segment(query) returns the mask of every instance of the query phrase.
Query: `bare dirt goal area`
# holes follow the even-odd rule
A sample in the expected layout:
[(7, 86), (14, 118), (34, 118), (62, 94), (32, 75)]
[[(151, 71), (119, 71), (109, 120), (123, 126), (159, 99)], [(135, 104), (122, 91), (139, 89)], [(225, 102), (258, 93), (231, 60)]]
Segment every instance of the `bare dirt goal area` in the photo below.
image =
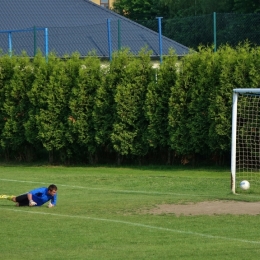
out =
[(185, 215), (185, 216), (190, 215), (214, 215), (227, 214), (240, 215), (244, 214), (251, 215), (256, 215), (260, 214), (260, 202), (250, 202), (228, 201), (207, 201), (203, 202), (186, 204), (165, 204), (159, 205), (155, 208), (148, 211), (148, 213), (153, 214), (175, 214), (176, 216)]

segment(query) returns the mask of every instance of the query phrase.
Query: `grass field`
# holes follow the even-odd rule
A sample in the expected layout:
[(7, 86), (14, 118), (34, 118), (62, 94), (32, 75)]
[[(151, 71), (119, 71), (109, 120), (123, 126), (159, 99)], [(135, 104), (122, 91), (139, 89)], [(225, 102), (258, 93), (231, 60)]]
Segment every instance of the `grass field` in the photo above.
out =
[(13, 202), (5, 200), (0, 200), (0, 259), (86, 259), (90, 260), (116, 259), (120, 260), (131, 259), (201, 259), (259, 259), (260, 249), (260, 241), (258, 228), (260, 215), (253, 216), (247, 215), (221, 215), (177, 216), (173, 214), (164, 214), (154, 215), (146, 211), (164, 203), (175, 204), (193, 202), (220, 200), (259, 201), (260, 193), (253, 184), (249, 192), (237, 196), (230, 193), (230, 176), (229, 169), (207, 168), (195, 169), (184, 167), (135, 167), (131, 168), (105, 167), (79, 167), (17, 166), (1, 165), (0, 170), (0, 194), (18, 195), (34, 188), (48, 185), (54, 182), (58, 187), (58, 206), (50, 209), (45, 206), (39, 207), (15, 207)]

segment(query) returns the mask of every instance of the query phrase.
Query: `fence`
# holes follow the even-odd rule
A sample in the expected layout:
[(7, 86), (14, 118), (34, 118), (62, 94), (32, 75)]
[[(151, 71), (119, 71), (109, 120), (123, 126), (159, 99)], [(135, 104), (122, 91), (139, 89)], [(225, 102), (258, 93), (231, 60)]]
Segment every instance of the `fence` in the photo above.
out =
[[(228, 44), (234, 47), (238, 45), (238, 44), (247, 40), (254, 45), (260, 45), (260, 14), (244, 14), (222, 13), (214, 13), (209, 15), (195, 16), (182, 18), (166, 19), (162, 19), (162, 34), (190, 48), (197, 49), (200, 44), (205, 46), (215, 44), (215, 48), (225, 44)], [(156, 23), (151, 20), (147, 21), (136, 21), (139, 23), (153, 30), (156, 30)]]
[(28, 29), (4, 31), (0, 31), (0, 48), (3, 53), (14, 53), (18, 54), (24, 49), (30, 57), (35, 55), (36, 49), (40, 49), (43, 53), (47, 54), (49, 50), (54, 52), (60, 56), (78, 51), (83, 57), (93, 50), (100, 57), (111, 58), (112, 52), (124, 47), (129, 47), (135, 55), (146, 45), (152, 52), (152, 56), (159, 57), (168, 53), (169, 48), (173, 47), (179, 56), (184, 55), (188, 52), (188, 47), (196, 50), (199, 45), (214, 45), (216, 51), (220, 45), (227, 44), (234, 46), (247, 40), (253, 44), (260, 45), (260, 14), (245, 14), (215, 13), (207, 15), (169, 19), (158, 18), (151, 20), (130, 22), (126, 19), (118, 20), (107, 20), (98, 24), (90, 24), (85, 26), (63, 27), (53, 27), (43, 28), (37, 28), (33, 27)]
[[(46, 56), (47, 58), (48, 54), (48, 29), (46, 28), (40, 28), (32, 27), (34, 28), (30, 28), (18, 30), (8, 30), (0, 31), (0, 41), (3, 53), (4, 52), (8, 52), (11, 57), (12, 53), (13, 55), (14, 49), (19, 53), (25, 50), (26, 51), (28, 55), (33, 56), (36, 54), (38, 48), (42, 50), (43, 52), (43, 49)], [(9, 44), (5, 44), (5, 42), (7, 43)]]
[[(97, 56), (111, 59), (113, 51), (121, 49), (123, 47), (129, 47), (133, 53), (137, 54), (144, 46), (148, 46), (148, 49), (152, 50), (154, 56), (162, 57), (163, 50), (165, 54), (174, 42), (165, 38), (165, 49), (162, 48), (162, 33), (158, 34), (136, 23), (130, 23), (126, 20), (117, 20), (107, 19), (106, 23), (84, 26), (64, 27), (33, 28), (18, 30), (14, 30), (0, 31), (0, 48), (4, 53), (8, 53), (11, 55), (13, 53), (19, 53), (24, 49), (29, 56), (34, 56), (38, 48), (47, 55), (49, 49), (54, 52), (59, 56), (69, 55), (74, 52), (78, 52), (83, 56), (87, 55), (90, 52), (95, 52)], [(159, 18), (156, 25), (161, 28), (161, 19)], [(185, 52), (189, 50), (184, 46)], [(44, 35), (40, 34), (43, 29)], [(139, 29), (140, 33), (135, 30)], [(9, 41), (6, 40), (9, 36)]]

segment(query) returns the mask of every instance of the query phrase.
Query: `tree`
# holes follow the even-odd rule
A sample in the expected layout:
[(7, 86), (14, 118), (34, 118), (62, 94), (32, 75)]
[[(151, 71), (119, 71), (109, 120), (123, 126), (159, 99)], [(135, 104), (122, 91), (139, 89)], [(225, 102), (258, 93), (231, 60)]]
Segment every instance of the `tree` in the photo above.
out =
[(233, 9), (235, 12), (242, 13), (259, 13), (260, 11), (260, 1), (258, 0), (246, 0), (248, 1), (240, 0), (234, 0), (234, 5)]
[(146, 155), (148, 150), (147, 129), (148, 122), (145, 116), (145, 98), (147, 91), (147, 87), (155, 77), (150, 62), (150, 54), (152, 53), (143, 48), (139, 53), (139, 58), (133, 58), (129, 60), (129, 64), (125, 67), (125, 72), (127, 76), (124, 81), (117, 85), (115, 97), (117, 118), (113, 126), (113, 131), (111, 135), (111, 139), (115, 150), (118, 154), (123, 155), (137, 156), (140, 157)]
[(221, 0), (217, 1), (199, 0), (160, 0), (161, 4), (163, 4), (167, 6), (170, 14), (170, 17), (180, 17), (193, 16), (206, 14), (210, 14), (214, 12), (230, 12), (233, 10), (234, 2), (236, 0)]
[(68, 116), (67, 105), (69, 101), (69, 92), (71, 88), (71, 79), (66, 70), (66, 62), (58, 58), (55, 54), (51, 53), (48, 58), (48, 63), (39, 56), (35, 61), (35, 79), (32, 85), (30, 92), (28, 93), (30, 100), (35, 107), (35, 110), (30, 113), (32, 113), (27, 126), (35, 127), (37, 130), (37, 134), (30, 140), (32, 141), (36, 139), (40, 141), (45, 149), (49, 152), (49, 160), (52, 164), (54, 157), (54, 151), (60, 151), (66, 147), (67, 143)]
[(0, 57), (0, 148), (2, 148), (0, 151), (3, 150), (7, 159), (8, 159), (8, 149), (6, 149), (3, 141), (2, 138), (3, 129), (7, 120), (7, 114), (4, 107), (5, 102), (6, 98), (6, 94), (5, 94), (7, 86), (9, 85), (14, 73), (14, 66), (16, 59), (14, 56), (10, 57), (7, 55), (5, 55)]
[(133, 1), (125, 0), (116, 0), (114, 1), (112, 10), (132, 20), (149, 20), (154, 19), (158, 16), (168, 17), (167, 16), (168, 12), (167, 7), (166, 5), (157, 0), (131, 0)]
[(29, 58), (23, 53), (22, 57), (19, 59), (15, 56), (10, 57), (6, 55), (0, 58), (0, 64), (0, 144), (5, 154), (6, 159), (11, 159), (9, 158), (11, 150), (14, 153), (24, 143), (23, 126), (24, 121), (26, 116), (24, 116), (25, 109), (27, 106), (26, 94), (27, 87), (31, 85), (31, 80), (30, 80), (32, 73), (31, 67), (28, 66)]
[(168, 56), (164, 58), (164, 60), (160, 67), (157, 71), (157, 79), (148, 85), (148, 88), (146, 98), (146, 116), (149, 122), (148, 127), (148, 138), (150, 147), (160, 149), (158, 156), (164, 151), (168, 154), (168, 160), (169, 158), (169, 132), (168, 125), (169, 103), (169, 98), (172, 86), (174, 88), (177, 78), (177, 69), (176, 65), (177, 61), (177, 55), (171, 49)]
[(34, 80), (30, 88), (27, 92), (28, 100), (29, 98), (30, 105), (27, 109), (28, 118), (24, 125), (25, 129), (25, 137), (28, 142), (38, 151), (42, 148), (42, 144), (38, 136), (38, 130), (37, 125), (36, 118), (44, 102), (41, 98), (41, 92), (43, 96), (44, 94), (46, 82), (48, 75), (48, 67), (45, 58), (41, 52), (38, 52), (32, 61), (32, 65), (34, 69)]
[[(95, 100), (96, 92), (99, 88), (102, 83), (102, 79), (100, 69), (100, 61), (97, 56), (90, 54), (83, 60), (79, 69), (77, 83), (72, 87), (69, 104), (70, 110), (70, 114), (69, 118), (70, 124), (70, 129), (74, 136), (73, 141), (75, 146), (76, 143), (84, 151), (86, 151), (89, 158), (89, 160), (92, 164), (94, 161), (93, 156), (96, 152), (95, 131), (93, 115), (93, 112), (95, 104)], [(85, 154), (84, 152), (81, 154)]]
[(208, 115), (209, 97), (212, 87), (216, 85), (216, 80), (219, 76), (216, 72), (213, 51), (210, 47), (205, 49), (200, 49), (199, 52), (194, 54), (185, 56), (180, 64), (180, 73), (175, 86), (172, 87), (169, 105), (169, 130), (172, 149), (179, 155), (185, 158), (188, 157), (195, 159), (195, 155), (207, 155), (209, 151), (208, 146), (208, 128), (209, 124)]
[(260, 13), (260, 0), (250, 0), (246, 1), (242, 0), (220, 0), (216, 1), (202, 0), (148, 0), (144, 1), (142, 0), (115, 0), (112, 10), (132, 20), (151, 20), (158, 16), (162, 16), (165, 19), (177, 17), (197, 16), (198, 15), (212, 14), (213, 12), (220, 13)]
[(112, 53), (112, 61), (101, 69), (104, 76), (102, 82), (96, 92), (93, 111), (93, 117), (95, 132), (95, 140), (97, 144), (98, 148), (97, 149), (102, 151), (106, 151), (108, 154), (114, 151), (113, 147), (111, 140), (111, 136), (113, 129), (113, 125), (117, 118), (115, 96), (116, 90), (118, 85), (125, 81), (127, 77), (125, 70), (130, 58), (129, 49), (123, 49), (120, 51)]

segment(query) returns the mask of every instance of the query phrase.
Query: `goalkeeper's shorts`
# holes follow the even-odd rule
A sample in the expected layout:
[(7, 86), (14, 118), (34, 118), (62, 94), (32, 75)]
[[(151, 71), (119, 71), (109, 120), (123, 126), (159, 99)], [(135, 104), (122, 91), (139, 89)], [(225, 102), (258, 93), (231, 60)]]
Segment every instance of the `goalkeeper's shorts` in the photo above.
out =
[(19, 204), (19, 206), (29, 206), (29, 201), (27, 196), (27, 192), (26, 194), (22, 194), (16, 197), (16, 202), (20, 203)]

